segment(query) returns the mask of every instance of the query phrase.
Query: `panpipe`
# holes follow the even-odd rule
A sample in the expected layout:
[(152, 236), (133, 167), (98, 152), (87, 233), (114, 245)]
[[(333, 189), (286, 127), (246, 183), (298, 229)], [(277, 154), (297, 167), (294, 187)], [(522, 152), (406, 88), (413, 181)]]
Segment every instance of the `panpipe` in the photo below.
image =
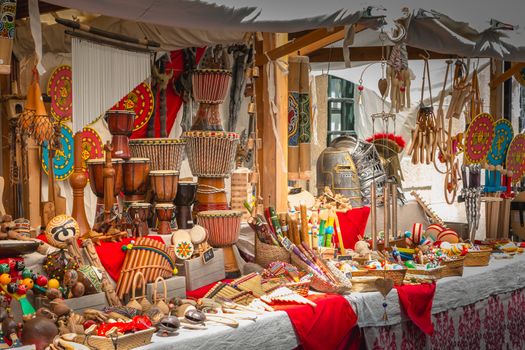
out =
[(134, 277), (139, 271), (143, 274), (147, 283), (154, 282), (157, 277), (169, 278), (173, 276), (175, 268), (175, 256), (173, 247), (151, 238), (145, 237), (138, 237), (134, 244), (130, 244), (124, 247), (126, 254), (117, 284), (116, 292), (120, 300), (131, 292)]
[(244, 291), (239, 288), (228, 283), (218, 282), (213, 288), (209, 290), (205, 297), (213, 300), (220, 299), (226, 299), (242, 305), (248, 305), (256, 298), (252, 293), (248, 291)]
[(132, 157), (142, 158), (146, 158), (150, 159), (150, 167), (152, 171), (161, 170), (171, 170), (180, 171), (186, 145), (186, 139), (154, 138), (148, 138), (144, 139), (131, 139), (129, 142), (129, 146)]

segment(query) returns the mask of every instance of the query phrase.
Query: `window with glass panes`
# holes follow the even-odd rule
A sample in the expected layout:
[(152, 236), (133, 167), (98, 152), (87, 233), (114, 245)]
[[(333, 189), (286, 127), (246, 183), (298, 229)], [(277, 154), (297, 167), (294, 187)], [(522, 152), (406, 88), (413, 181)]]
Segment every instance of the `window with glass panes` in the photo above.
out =
[(331, 141), (341, 135), (355, 132), (354, 131), (354, 95), (355, 85), (349, 81), (333, 76), (328, 76), (328, 95), (327, 104), (328, 108), (327, 139), (327, 147)]

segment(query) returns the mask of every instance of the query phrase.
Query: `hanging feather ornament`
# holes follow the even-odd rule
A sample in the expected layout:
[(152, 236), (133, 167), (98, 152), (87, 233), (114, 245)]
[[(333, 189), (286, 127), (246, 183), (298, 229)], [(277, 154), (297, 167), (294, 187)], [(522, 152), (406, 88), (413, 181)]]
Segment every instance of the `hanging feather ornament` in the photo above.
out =
[(388, 82), (386, 87), (390, 86), (391, 111), (399, 112), (399, 111), (409, 107), (411, 103), (410, 95), (411, 75), (408, 66), (408, 55), (406, 45), (402, 42), (393, 46), (388, 62), (387, 73)]

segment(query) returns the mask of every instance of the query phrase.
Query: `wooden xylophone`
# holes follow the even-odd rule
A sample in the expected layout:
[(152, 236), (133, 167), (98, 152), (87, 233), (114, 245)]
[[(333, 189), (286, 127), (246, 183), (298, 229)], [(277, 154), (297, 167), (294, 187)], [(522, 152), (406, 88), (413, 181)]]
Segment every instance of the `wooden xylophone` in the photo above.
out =
[(131, 292), (134, 277), (137, 272), (141, 272), (144, 276), (147, 283), (152, 282), (158, 277), (169, 278), (174, 275), (175, 263), (175, 256), (173, 247), (168, 247), (163, 243), (154, 239), (145, 237), (140, 237), (136, 239), (135, 244), (129, 244), (125, 247), (126, 255), (117, 284), (117, 294), (120, 299)]

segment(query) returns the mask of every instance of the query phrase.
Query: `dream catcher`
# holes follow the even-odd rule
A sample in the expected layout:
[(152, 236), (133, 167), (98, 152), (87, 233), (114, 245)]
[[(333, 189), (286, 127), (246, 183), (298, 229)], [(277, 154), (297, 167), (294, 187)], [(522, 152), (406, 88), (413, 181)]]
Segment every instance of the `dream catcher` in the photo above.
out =
[(476, 233), (479, 226), (481, 203), (481, 195), (482, 189), (480, 181), (481, 169), (481, 164), (485, 163), (486, 159), (491, 148), (494, 137), (494, 126), (492, 116), (486, 113), (482, 113), (473, 119), (466, 132), (464, 146), (464, 163), (462, 167), (463, 188), (462, 192), (465, 202), (466, 215), (469, 228), (471, 242), (474, 242)]
[(391, 51), (388, 61), (388, 65), (386, 69), (386, 74), (390, 88), (391, 110), (389, 111), (398, 113), (405, 108), (410, 107), (411, 103), (410, 93), (411, 77), (411, 73), (408, 67), (408, 53), (404, 40), (406, 36), (406, 28), (400, 23), (396, 23), (394, 29), (390, 35), (388, 35), (389, 40), (393, 42), (394, 46)]

